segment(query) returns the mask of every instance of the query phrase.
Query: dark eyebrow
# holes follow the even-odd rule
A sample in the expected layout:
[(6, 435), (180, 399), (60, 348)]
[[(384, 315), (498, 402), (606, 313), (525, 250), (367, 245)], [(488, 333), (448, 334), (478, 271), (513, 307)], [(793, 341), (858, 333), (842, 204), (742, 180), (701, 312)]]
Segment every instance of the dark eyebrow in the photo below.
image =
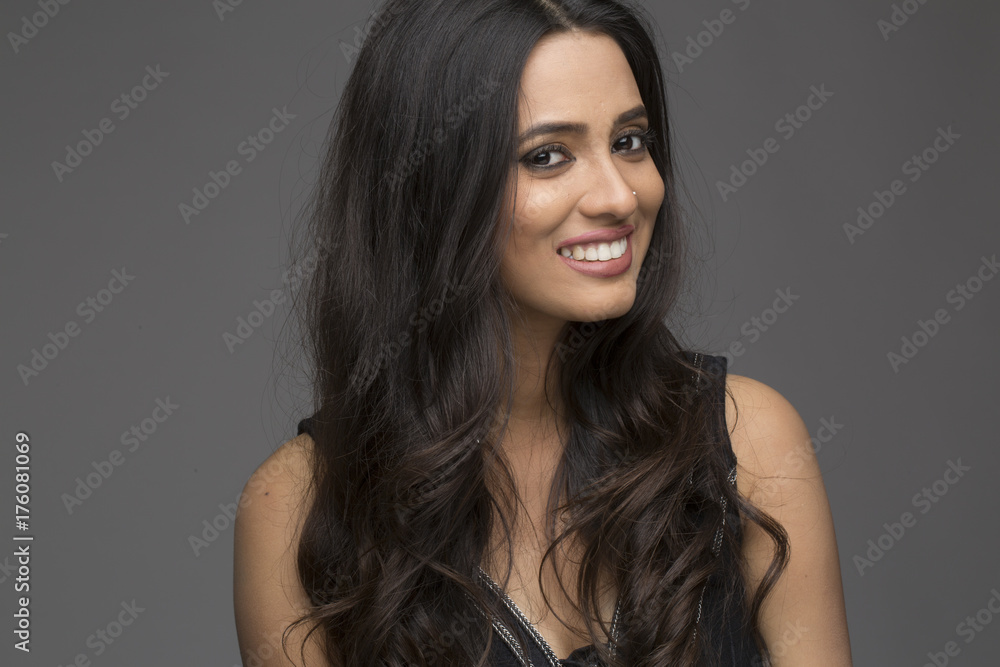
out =
[[(577, 123), (571, 123), (551, 122), (537, 125), (527, 130), (518, 137), (518, 146), (522, 145), (531, 139), (540, 135), (560, 133), (585, 134), (587, 128), (585, 124)], [(644, 105), (639, 105), (624, 112), (617, 117), (615, 124), (620, 125), (641, 118), (649, 118)]]

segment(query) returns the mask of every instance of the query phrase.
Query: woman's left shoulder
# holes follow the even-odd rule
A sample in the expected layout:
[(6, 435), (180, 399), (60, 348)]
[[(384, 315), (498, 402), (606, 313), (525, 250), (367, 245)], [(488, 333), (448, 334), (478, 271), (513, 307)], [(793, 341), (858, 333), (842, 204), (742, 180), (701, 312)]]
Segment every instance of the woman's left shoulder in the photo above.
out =
[[(761, 480), (778, 478), (789, 475), (810, 477), (819, 475), (819, 469), (809, 433), (803, 419), (792, 403), (773, 387), (752, 378), (731, 373), (726, 375), (726, 396), (725, 417), (733, 450), (748, 493), (755, 490)], [(756, 493), (762, 492), (758, 487)]]
[[(781, 393), (764, 383), (745, 376), (728, 374), (726, 378), (726, 420), (737, 465), (737, 491), (778, 522), (786, 532), (790, 553), (786, 568), (762, 608), (761, 632), (771, 650), (783, 649), (774, 667), (818, 665), (844, 667), (852, 665), (838, 552), (832, 512), (809, 432), (799, 413)], [(743, 549), (749, 568), (750, 589), (755, 590), (767, 572), (773, 554), (771, 540), (754, 522), (747, 522)], [(791, 639), (788, 635), (790, 627), (796, 630)]]

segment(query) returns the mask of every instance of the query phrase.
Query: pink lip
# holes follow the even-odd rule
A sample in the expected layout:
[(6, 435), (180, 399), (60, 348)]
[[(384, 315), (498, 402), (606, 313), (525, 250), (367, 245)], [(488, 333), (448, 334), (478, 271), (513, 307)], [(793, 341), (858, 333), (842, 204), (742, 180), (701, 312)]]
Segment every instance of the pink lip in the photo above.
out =
[(597, 277), (611, 277), (619, 275), (630, 269), (632, 262), (632, 251), (633, 243), (630, 235), (628, 235), (628, 243), (625, 252), (619, 258), (601, 262), (593, 261), (593, 262), (564, 257), (561, 253), (557, 254), (570, 268), (587, 275)]
[(634, 225), (627, 224), (615, 229), (608, 229), (594, 230), (570, 239), (563, 241), (557, 248), (557, 252), (564, 247), (572, 245), (583, 245), (587, 243), (600, 242), (612, 242), (623, 238), (629, 234), (634, 230)]

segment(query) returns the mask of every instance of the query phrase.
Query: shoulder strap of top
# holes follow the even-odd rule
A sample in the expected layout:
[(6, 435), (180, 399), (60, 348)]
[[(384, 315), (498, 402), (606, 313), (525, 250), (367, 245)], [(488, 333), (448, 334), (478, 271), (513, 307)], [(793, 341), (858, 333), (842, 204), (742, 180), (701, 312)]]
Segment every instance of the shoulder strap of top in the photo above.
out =
[[(728, 359), (723, 356), (706, 355), (698, 352), (684, 352), (697, 368), (704, 371), (716, 380), (713, 402), (717, 410), (717, 435), (729, 468), (728, 482), (735, 488), (737, 471), (736, 458), (732, 446), (725, 417), (726, 395), (726, 378)], [(736, 508), (729, 507), (726, 499), (723, 495), (720, 499), (723, 515), (723, 524), (728, 524), (739, 540), (742, 533), (740, 516)], [(719, 556), (724, 534), (723, 525), (720, 525), (715, 534), (712, 551)], [(708, 582), (702, 588), (695, 625), (694, 636), (697, 636), (698, 626), (702, 616), (703, 605)], [(712, 623), (715, 632), (720, 622), (718, 618), (713, 618)], [(704, 385), (698, 377), (695, 381), (696, 388)], [(718, 602), (713, 602), (710, 607), (718, 607)], [(724, 631), (732, 633), (731, 627)], [(715, 579), (714, 573), (710, 579)]]
[(725, 416), (726, 396), (726, 382), (728, 359), (724, 356), (707, 355), (695, 352), (693, 353), (695, 364), (704, 369), (707, 374), (717, 381), (715, 388), (714, 403), (717, 410), (719, 423), (718, 432), (719, 440), (723, 448), (723, 453), (727, 460), (730, 468), (735, 472), (736, 462), (736, 457), (732, 447)]
[(297, 435), (302, 435), (300, 434), (306, 433), (310, 435), (310, 437), (314, 437), (313, 424), (313, 416), (302, 419), (298, 422), (297, 431)]

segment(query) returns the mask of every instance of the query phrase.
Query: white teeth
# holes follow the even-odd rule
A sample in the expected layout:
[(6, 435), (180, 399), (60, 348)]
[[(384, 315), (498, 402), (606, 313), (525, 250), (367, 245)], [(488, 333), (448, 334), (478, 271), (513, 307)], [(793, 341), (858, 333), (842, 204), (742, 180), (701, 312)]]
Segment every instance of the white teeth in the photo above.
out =
[(619, 258), (624, 254), (628, 246), (626, 236), (621, 239), (610, 243), (599, 243), (597, 246), (591, 245), (585, 248), (581, 245), (577, 245), (570, 247), (562, 247), (559, 252), (562, 256), (580, 261), (606, 261)]

